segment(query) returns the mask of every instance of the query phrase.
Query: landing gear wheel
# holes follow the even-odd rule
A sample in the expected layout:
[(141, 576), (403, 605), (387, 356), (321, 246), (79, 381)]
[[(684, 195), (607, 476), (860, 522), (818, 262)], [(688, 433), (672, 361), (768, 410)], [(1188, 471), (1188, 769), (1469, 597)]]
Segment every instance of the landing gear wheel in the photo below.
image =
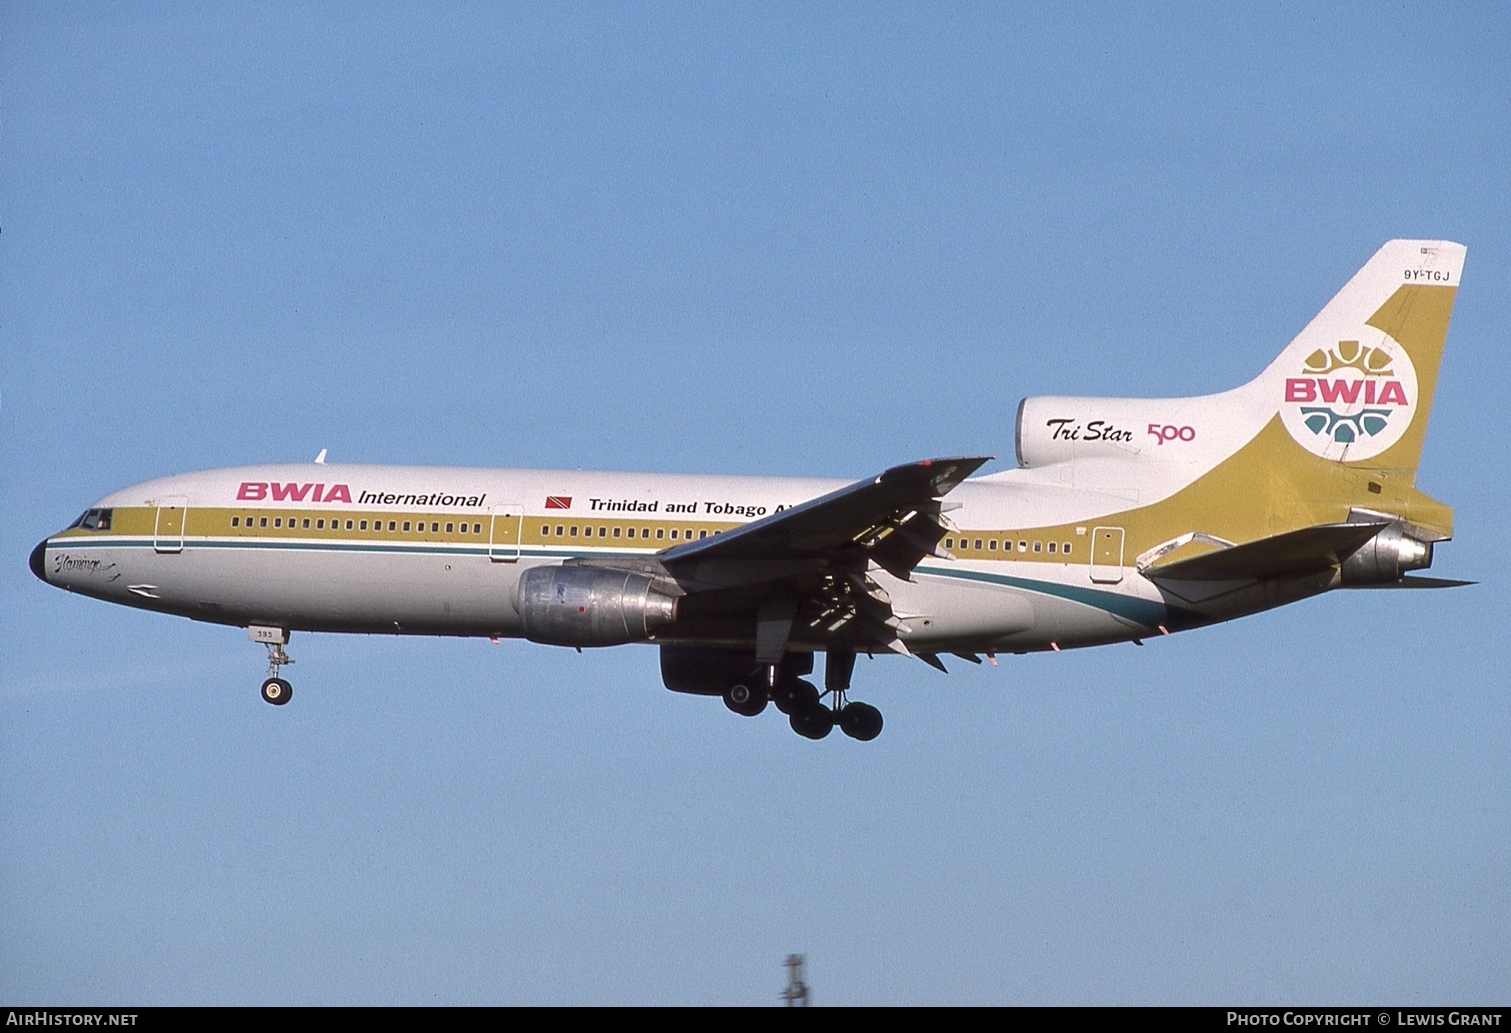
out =
[(870, 741), (876, 738), (882, 730), (883, 719), (879, 710), (871, 705), (861, 702), (848, 703), (839, 713), (838, 722), (844, 734), (861, 741)]
[(835, 722), (834, 712), (827, 707), (816, 704), (809, 708), (795, 712), (790, 716), (789, 721), (792, 728), (798, 734), (807, 738), (817, 740), (826, 737), (833, 729)]
[(799, 679), (789, 679), (778, 684), (771, 692), (772, 699), (779, 710), (790, 716), (796, 715), (820, 706), (818, 690), (809, 682)]
[(723, 693), (724, 704), (734, 713), (749, 717), (753, 717), (765, 710), (768, 700), (768, 694), (764, 685), (747, 681), (735, 684)]
[(265, 680), (261, 687), (261, 697), (268, 703), (278, 706), (286, 704), (292, 696), (292, 687), (288, 681), (276, 677)]

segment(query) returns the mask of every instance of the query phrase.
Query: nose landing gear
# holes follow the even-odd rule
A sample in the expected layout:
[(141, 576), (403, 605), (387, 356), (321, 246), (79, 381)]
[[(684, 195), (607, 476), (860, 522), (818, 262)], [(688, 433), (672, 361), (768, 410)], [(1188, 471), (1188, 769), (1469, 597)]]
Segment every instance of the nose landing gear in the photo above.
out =
[(278, 706), (284, 705), (292, 698), (292, 685), (280, 676), (281, 667), (295, 662), (283, 648), (288, 640), (288, 632), (281, 628), (252, 625), (248, 630), (250, 640), (264, 644), (268, 654), (268, 677), (261, 685), (261, 696), (265, 702)]
[(280, 678), (270, 677), (263, 682), (261, 688), (261, 697), (268, 703), (279, 706), (286, 704), (292, 696), (292, 688), (289, 682)]

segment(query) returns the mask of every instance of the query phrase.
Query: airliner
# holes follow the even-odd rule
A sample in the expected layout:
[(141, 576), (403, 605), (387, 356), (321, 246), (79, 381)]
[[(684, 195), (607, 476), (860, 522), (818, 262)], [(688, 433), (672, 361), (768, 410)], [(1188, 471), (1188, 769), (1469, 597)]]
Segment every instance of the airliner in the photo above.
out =
[[(654, 643), (667, 689), (716, 697), (744, 717), (776, 706), (800, 735), (819, 740), (838, 727), (853, 739), (873, 740), (883, 727), (880, 711), (849, 696), (857, 654), (911, 656), (944, 671), (946, 656), (966, 660), (1145, 640), (1244, 616), (1340, 588), (1440, 588), (1469, 583), (1419, 575), (1452, 532), (1452, 508), (1417, 490), (1416, 472), (1466, 248), (1448, 241), (1388, 241), (1255, 380), (1227, 392), (1188, 398), (1027, 397), (1016, 409), (1016, 469), (973, 477), (991, 456), (926, 458), (857, 481), (326, 463), (242, 466), (158, 478), (110, 493), (32, 551), (29, 567), (45, 583), (107, 601), (245, 629), (269, 654), (262, 699), (282, 707), (293, 693), (282, 671), (291, 632), (508, 637), (573, 648)], [(822, 693), (811, 680), (817, 652), (824, 654)]]

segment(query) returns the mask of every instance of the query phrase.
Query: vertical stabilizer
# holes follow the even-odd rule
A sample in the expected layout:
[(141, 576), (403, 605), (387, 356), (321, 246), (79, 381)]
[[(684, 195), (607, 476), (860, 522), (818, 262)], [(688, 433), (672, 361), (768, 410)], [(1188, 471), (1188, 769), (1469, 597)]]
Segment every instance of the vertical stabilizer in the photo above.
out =
[(1381, 469), (1413, 472), (1418, 464), (1449, 321), (1467, 249), (1448, 241), (1392, 240), (1382, 247), (1249, 388), (1273, 400), (1288, 435), (1307, 452), (1325, 459)]

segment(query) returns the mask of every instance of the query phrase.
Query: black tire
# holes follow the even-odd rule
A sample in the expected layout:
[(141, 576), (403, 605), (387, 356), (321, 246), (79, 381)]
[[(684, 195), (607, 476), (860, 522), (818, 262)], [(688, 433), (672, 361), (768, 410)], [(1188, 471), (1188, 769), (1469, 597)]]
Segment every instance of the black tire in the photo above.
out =
[(810, 682), (794, 678), (782, 682), (772, 691), (772, 700), (783, 713), (792, 716), (819, 706), (819, 692)]
[(285, 705), (292, 696), (292, 687), (287, 681), (280, 678), (269, 678), (262, 683), (261, 692), (262, 698), (268, 703), (277, 706)]
[(839, 713), (839, 723), (842, 731), (847, 735), (860, 741), (872, 741), (880, 734), (883, 724), (883, 719), (879, 710), (873, 706), (862, 702), (848, 703)]
[(763, 712), (767, 705), (768, 695), (765, 686), (747, 681), (742, 681), (727, 689), (722, 696), (726, 706), (735, 713), (748, 717), (753, 717)]
[(816, 705), (810, 708), (793, 713), (789, 719), (792, 729), (801, 736), (816, 740), (826, 737), (833, 729), (835, 722), (833, 711), (826, 706)]

